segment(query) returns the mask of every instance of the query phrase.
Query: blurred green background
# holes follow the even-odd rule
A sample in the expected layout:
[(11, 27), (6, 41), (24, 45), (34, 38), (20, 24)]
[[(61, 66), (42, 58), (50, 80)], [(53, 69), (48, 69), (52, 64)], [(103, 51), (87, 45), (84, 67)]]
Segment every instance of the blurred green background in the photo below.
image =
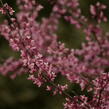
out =
[[(44, 86), (40, 88), (36, 88), (38, 87), (34, 85), (33, 84), (32, 82), (27, 80), (27, 75), (20, 76), (13, 80), (12, 80), (7, 77), (0, 75), (0, 109), (63, 109), (63, 105), (64, 99), (63, 97), (59, 95), (55, 96), (52, 96), (52, 94), (46, 91)], [(66, 46), (70, 48), (79, 48), (81, 44), (84, 40), (84, 35), (82, 31), (81, 30), (77, 30), (74, 26), (70, 25), (69, 23), (64, 21), (63, 18), (60, 21), (59, 28), (57, 32), (57, 33), (59, 36), (59, 40), (66, 43)], [(12, 51), (8, 44), (8, 42), (2, 37), (0, 37), (0, 60), (5, 59), (6, 59), (11, 56), (18, 57), (19, 54)], [(103, 3), (108, 5), (109, 6), (109, 2), (106, 0), (79, 0), (81, 5), (82, 13), (89, 18), (91, 22), (96, 22), (92, 20), (89, 13), (89, 5), (92, 4), (96, 3), (98, 1), (103, 2)], [(38, 0), (38, 2), (42, 4), (44, 7), (44, 8), (40, 13), (40, 17), (45, 17), (49, 16), (52, 6), (46, 1), (48, 0)], [(18, 6), (16, 4), (16, 0), (3, 0), (4, 3), (8, 2), (13, 8), (14, 9), (17, 11)], [(57, 79), (60, 83), (64, 83), (63, 84), (67, 82), (64, 78), (61, 78), (60, 75)], [(104, 23), (100, 25), (107, 31), (109, 26), (108, 23)], [(0, 21), (1, 23), (4, 18), (1, 14), (0, 16)], [(77, 91), (74, 85), (70, 87), (73, 89), (76, 91)], [(109, 12), (109, 7), (108, 9), (106, 12), (107, 16)]]

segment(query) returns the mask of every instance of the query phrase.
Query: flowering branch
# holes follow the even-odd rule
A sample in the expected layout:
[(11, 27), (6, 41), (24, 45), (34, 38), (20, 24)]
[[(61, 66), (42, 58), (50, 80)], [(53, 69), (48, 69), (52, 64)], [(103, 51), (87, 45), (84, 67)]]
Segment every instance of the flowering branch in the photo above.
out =
[[(11, 17), (15, 11), (7, 4), (3, 4), (2, 0), (0, 0), (2, 7), (0, 10), (1, 13), (9, 17), (11, 24), (8, 24), (8, 21), (6, 21), (0, 25), (0, 32), (5, 38), (7, 40), (14, 51), (19, 51), (21, 54), (20, 58), (17, 62), (12, 60), (8, 60), (4, 65), (0, 67), (2, 73), (6, 67), (9, 70), (5, 71), (6, 75), (14, 65), (15, 69), (15, 72), (22, 68), (24, 72), (28, 71), (29, 77), (28, 79), (33, 81), (39, 88), (44, 83), (48, 82), (52, 85), (47, 87), (47, 91), (53, 91), (54, 95), (58, 93), (66, 97), (66, 102), (64, 105), (64, 109), (107, 109), (109, 104), (108, 102), (109, 96), (105, 95), (109, 92), (108, 88), (109, 86), (108, 77), (108, 73), (104, 73), (109, 66), (109, 60), (108, 58), (109, 54), (108, 49), (109, 51), (109, 42), (108, 38), (109, 36), (105, 33), (103, 31), (99, 24), (102, 21), (107, 21), (107, 19), (103, 12), (106, 8), (106, 6), (102, 4), (98, 3), (95, 6), (93, 5), (90, 6), (90, 11), (93, 17), (97, 17), (97, 25), (92, 25), (94, 24), (89, 23), (88, 19), (83, 16), (80, 9), (78, 0), (58, 0), (54, 3), (52, 11), (48, 18), (42, 18), (42, 21), (40, 23), (36, 20), (39, 14), (39, 12), (43, 7), (35, 2), (34, 0), (18, 0), (17, 3), (19, 7), (20, 11), (16, 14), (15, 18)], [(56, 33), (58, 28), (59, 20), (63, 16), (65, 20), (76, 26), (77, 29), (82, 29), (86, 36), (86, 42), (83, 43), (81, 49), (72, 49), (66, 48), (64, 43), (58, 42), (58, 37)], [(54, 81), (59, 73), (72, 83), (77, 83), (80, 85), (82, 93), (85, 90), (94, 92), (92, 98), (90, 98), (83, 93), (83, 95), (78, 95), (74, 90), (74, 97), (65, 92), (66, 89), (68, 89), (67, 85), (59, 85), (61, 84), (56, 85)], [(104, 34), (107, 37), (103, 37), (103, 32)], [(95, 39), (91, 36), (94, 35)]]

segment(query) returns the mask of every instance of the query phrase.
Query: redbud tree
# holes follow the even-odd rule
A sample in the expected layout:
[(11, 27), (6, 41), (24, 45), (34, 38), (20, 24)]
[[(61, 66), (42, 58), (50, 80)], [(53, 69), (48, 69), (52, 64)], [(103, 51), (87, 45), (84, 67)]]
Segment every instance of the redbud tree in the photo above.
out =
[[(0, 0), (1, 6), (0, 11), (5, 18), (0, 25), (0, 31), (1, 37), (3, 37), (7, 40), (9, 45), (14, 52), (20, 53), (19, 59), (14, 59), (14, 57), (11, 57), (5, 60), (1, 60), (5, 62), (0, 65), (0, 71), (1, 75), (7, 76), (13, 79), (20, 75), (22, 76), (24, 73), (28, 76), (27, 80), (31, 80), (38, 88), (46, 84), (46, 88), (44, 89), (55, 95), (59, 94), (65, 98), (65, 102), (61, 104), (63, 104), (64, 109), (109, 109), (109, 76), (108, 72), (109, 64), (109, 33), (105, 31), (101, 24), (102, 23), (108, 23), (108, 18), (105, 13), (108, 8), (106, 5), (98, 1), (94, 4), (90, 4), (89, 9), (89, 13), (94, 22), (91, 22), (88, 17), (84, 16), (82, 11), (80, 7), (80, 1), (76, 0), (46, 0), (52, 7), (49, 17), (43, 17), (38, 21), (40, 11), (46, 8), (37, 1), (33, 0), (16, 0), (17, 5), (19, 9), (18, 13), (9, 5), (3, 1)], [(83, 32), (85, 37), (85, 41), (81, 43), (81, 48), (68, 48), (65, 43), (58, 41), (59, 37), (57, 33), (59, 27), (60, 19), (64, 19), (64, 21), (74, 26), (75, 26), (76, 30)], [(71, 90), (73, 94), (70, 94), (67, 90), (69, 89), (69, 85), (72, 85), (77, 83), (80, 87), (80, 94), (73, 90)], [(69, 83), (62, 84), (54, 82), (59, 75), (67, 79)], [(12, 71), (14, 73), (8, 73)]]

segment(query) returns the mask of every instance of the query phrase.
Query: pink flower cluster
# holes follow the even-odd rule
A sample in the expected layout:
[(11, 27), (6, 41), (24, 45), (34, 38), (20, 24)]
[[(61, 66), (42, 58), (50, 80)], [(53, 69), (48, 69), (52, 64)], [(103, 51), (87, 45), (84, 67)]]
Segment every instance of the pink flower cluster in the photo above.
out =
[(13, 15), (14, 11), (6, 2), (1, 9), (0, 7), (0, 11), (1, 13), (6, 15), (7, 14)]
[(93, 96), (89, 97), (85, 95), (74, 96), (72, 99), (66, 98), (66, 103), (64, 104), (64, 108), (67, 109), (108, 109), (109, 107), (109, 95), (108, 97), (109, 92), (108, 94), (109, 88), (109, 74), (102, 74), (94, 80), (92, 82), (93, 86), (91, 87), (89, 87), (88, 92), (92, 92), (91, 91), (93, 92)]
[[(98, 22), (97, 25), (91, 23), (86, 17), (82, 15), (81, 9), (79, 7), (79, 0), (58, 0), (53, 3), (53, 8), (51, 13), (48, 18), (42, 18), (41, 22), (38, 22), (37, 19), (40, 10), (44, 7), (36, 3), (35, 0), (16, 0), (20, 10), (15, 16), (11, 17), (14, 11), (10, 6), (4, 4), (0, 10), (3, 14), (9, 17), (11, 24), (6, 20), (0, 25), (0, 32), (3, 37), (8, 41), (13, 50), (21, 53), (19, 60), (9, 59), (2, 65), (0, 67), (0, 72), (4, 75), (8, 75), (8, 72), (16, 72), (11, 75), (12, 78), (19, 74), (27, 73), (29, 75), (28, 79), (33, 81), (33, 83), (40, 87), (45, 83), (49, 81), (50, 85), (48, 85), (46, 90), (52, 91), (54, 95), (58, 93), (65, 96), (66, 100), (64, 107), (66, 109), (108, 109), (109, 105), (109, 75), (107, 70), (109, 66), (109, 34), (102, 29), (99, 24), (102, 21), (108, 21), (104, 14), (102, 10), (106, 9), (106, 6), (100, 3), (90, 6), (90, 11), (92, 16), (97, 18)], [(85, 42), (81, 44), (81, 49), (72, 49), (66, 48), (65, 44), (58, 41), (58, 37), (56, 33), (58, 27), (59, 21), (62, 17), (71, 24), (74, 25), (77, 29), (81, 29), (85, 34)], [(74, 91), (75, 96), (71, 96), (64, 90), (68, 89), (68, 84), (62, 85), (58, 84), (57, 86), (55, 83), (55, 79), (59, 73), (73, 84), (76, 83), (80, 85), (82, 91), (86, 90), (94, 94), (90, 97), (85, 95), (85, 93), (79, 95)]]
[(105, 21), (106, 22), (107, 21), (107, 17), (105, 16), (103, 11), (106, 10), (107, 6), (106, 8), (106, 5), (102, 4), (99, 2), (97, 2), (95, 6), (93, 5), (90, 6), (90, 11), (93, 16), (93, 17), (97, 18), (97, 19), (100, 24), (101, 21)]

